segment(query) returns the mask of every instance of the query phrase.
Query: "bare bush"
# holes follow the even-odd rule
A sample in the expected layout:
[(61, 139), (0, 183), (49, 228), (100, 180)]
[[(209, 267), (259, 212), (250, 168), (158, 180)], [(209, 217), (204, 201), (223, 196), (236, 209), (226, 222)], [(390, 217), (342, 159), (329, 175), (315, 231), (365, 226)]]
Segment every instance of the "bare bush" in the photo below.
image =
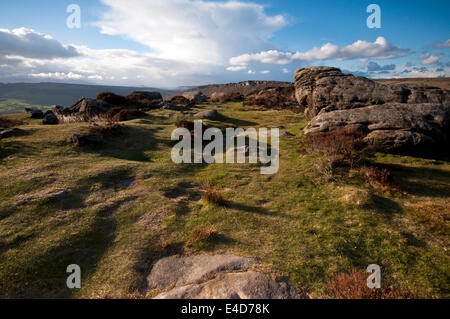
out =
[(360, 170), (360, 174), (367, 182), (372, 183), (378, 183), (385, 186), (389, 186), (393, 185), (393, 179), (391, 175), (388, 170), (379, 168), (374, 166), (362, 166)]

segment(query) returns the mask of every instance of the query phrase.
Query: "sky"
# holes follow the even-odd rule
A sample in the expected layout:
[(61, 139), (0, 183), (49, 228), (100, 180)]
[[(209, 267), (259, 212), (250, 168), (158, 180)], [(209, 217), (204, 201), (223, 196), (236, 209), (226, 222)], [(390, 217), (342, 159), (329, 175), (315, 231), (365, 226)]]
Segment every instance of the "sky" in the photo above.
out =
[[(450, 1), (446, 0), (373, 0), (369, 1), (359, 0), (237, 0), (233, 1), (183, 0), (1, 0), (0, 5), (0, 82), (58, 82), (88, 84), (123, 85), (168, 88), (250, 80), (266, 80), (293, 81), (295, 69), (309, 66), (324, 65), (339, 67), (345, 72), (375, 78), (426, 77), (450, 76), (450, 18)], [(368, 7), (373, 4), (377, 7), (368, 12)], [(79, 15), (72, 8), (80, 8)]]

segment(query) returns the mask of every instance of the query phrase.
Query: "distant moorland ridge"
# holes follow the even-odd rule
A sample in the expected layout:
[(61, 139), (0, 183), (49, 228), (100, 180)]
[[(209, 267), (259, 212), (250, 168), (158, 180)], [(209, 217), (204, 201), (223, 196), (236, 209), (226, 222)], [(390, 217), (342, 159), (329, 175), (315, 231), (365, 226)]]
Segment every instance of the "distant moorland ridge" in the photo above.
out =
[(95, 98), (100, 93), (105, 91), (112, 92), (121, 95), (127, 95), (134, 91), (158, 91), (165, 97), (173, 95), (176, 91), (144, 87), (105, 86), (95, 85), (87, 85), (56, 83), (7, 83), (9, 84), (0, 83), (0, 100), (6, 100), (11, 99), (20, 100), (31, 105), (38, 105), (45, 106), (56, 105), (68, 106), (81, 97)]

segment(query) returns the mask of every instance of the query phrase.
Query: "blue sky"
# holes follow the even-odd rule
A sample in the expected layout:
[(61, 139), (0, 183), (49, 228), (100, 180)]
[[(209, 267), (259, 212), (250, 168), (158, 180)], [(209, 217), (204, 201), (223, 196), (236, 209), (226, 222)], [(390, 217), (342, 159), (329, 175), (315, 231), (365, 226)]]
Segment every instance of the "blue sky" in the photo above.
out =
[[(169, 87), (259, 79), (292, 81), (294, 72), (297, 68), (313, 65), (327, 65), (339, 67), (346, 71), (374, 78), (448, 76), (450, 72), (449, 58), (450, 36), (450, 0), (371, 1), (353, 0), (340, 1), (264, 0), (215, 1), (169, 0), (83, 0), (79, 1), (43, 0), (17, 0), (0, 2), (0, 82), (28, 81), (61, 81), (65, 82)], [(65, 10), (69, 4), (77, 4), (81, 9), (81, 29), (69, 29), (65, 23), (69, 15)], [(369, 15), (365, 9), (372, 3), (379, 5), (381, 12), (381, 28), (368, 28), (366, 22)]]

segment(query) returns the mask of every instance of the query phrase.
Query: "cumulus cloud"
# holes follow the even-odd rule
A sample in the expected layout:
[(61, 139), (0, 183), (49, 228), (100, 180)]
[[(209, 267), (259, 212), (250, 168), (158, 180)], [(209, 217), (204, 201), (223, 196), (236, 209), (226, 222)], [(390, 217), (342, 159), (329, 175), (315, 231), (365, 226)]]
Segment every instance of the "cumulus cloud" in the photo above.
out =
[(108, 8), (97, 25), (103, 34), (125, 36), (150, 48), (161, 58), (199, 63), (225, 64), (229, 57), (244, 51), (251, 51), (268, 47), (267, 41), (273, 33), (286, 25), (286, 19), (280, 15), (268, 16), (264, 10), (264, 6), (249, 2), (230, 1), (224, 2), (208, 2), (201, 0), (154, 0), (150, 1), (132, 0), (101, 0)]
[(435, 64), (439, 63), (440, 59), (442, 58), (443, 54), (431, 55), (430, 53), (426, 53), (418, 57), (422, 60), (421, 63), (423, 65), (428, 65)]
[(268, 70), (262, 70), (264, 71), (260, 71), (260, 74), (267, 75), (265, 74), (269, 74), (272, 72)]
[(375, 62), (369, 62), (367, 65), (367, 71), (371, 72), (380, 71), (390, 71), (395, 70), (396, 66), (395, 64), (391, 64), (382, 66)]
[(248, 74), (252, 75), (256, 74), (256, 72), (252, 70), (250, 70), (249, 69)]
[(245, 70), (248, 68), (245, 66), (231, 66), (226, 68), (227, 71), (236, 72)]
[(63, 45), (59, 42), (50, 36), (39, 33), (31, 29), (23, 28), (20, 28), (11, 30), (5, 29), (0, 29), (0, 57), (6, 58), (11, 57), (21, 57), (37, 59), (44, 59), (65, 58), (77, 56), (79, 54), (74, 46), (67, 45)]
[(395, 58), (405, 56), (410, 53), (410, 49), (403, 49), (391, 44), (383, 37), (378, 37), (374, 43), (359, 40), (352, 44), (344, 47), (340, 47), (331, 43), (327, 43), (320, 48), (316, 47), (306, 52), (282, 52), (275, 50), (264, 51), (254, 54), (245, 54), (231, 58), (228, 62), (232, 65), (248, 66), (251, 62), (258, 62), (284, 65), (297, 61), (309, 62), (321, 60), (335, 60), (340, 61), (354, 59), (375, 58), (379, 60)]
[(290, 72), (289, 69), (285, 68), (283, 68), (282, 71), (284, 73), (289, 73)]

